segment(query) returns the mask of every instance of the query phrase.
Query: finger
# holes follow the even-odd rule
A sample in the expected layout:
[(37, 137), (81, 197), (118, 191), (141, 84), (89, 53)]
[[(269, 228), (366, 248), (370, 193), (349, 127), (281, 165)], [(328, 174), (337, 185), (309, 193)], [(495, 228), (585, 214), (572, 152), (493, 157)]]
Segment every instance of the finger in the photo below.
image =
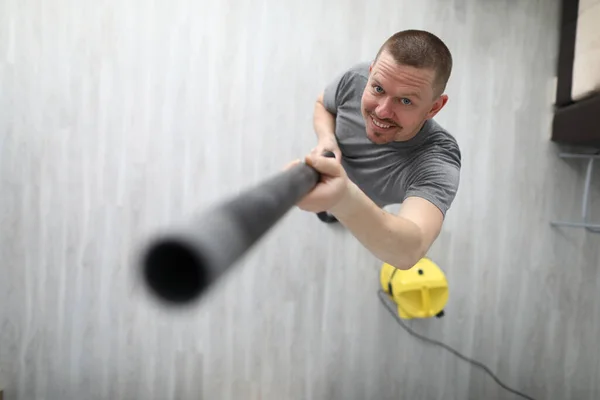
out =
[(321, 155), (321, 156), (325, 154), (326, 152), (330, 151), (334, 153), (335, 157), (336, 160), (341, 163), (341, 152), (342, 151), (337, 148), (328, 148), (326, 147), (321, 149), (317, 148), (313, 149), (310, 154)]
[(306, 163), (314, 168), (321, 173), (334, 177), (341, 176), (340, 163), (335, 159), (326, 157), (319, 155), (309, 155), (306, 159)]

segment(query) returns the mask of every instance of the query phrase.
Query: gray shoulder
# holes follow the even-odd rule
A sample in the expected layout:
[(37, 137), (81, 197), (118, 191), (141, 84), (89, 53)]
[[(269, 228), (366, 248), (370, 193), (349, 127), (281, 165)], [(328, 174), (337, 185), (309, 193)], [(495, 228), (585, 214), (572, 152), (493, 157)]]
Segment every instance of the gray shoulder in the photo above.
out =
[(367, 61), (363, 61), (352, 65), (344, 71), (341, 75), (341, 80), (346, 84), (350, 86), (364, 86), (368, 80), (369, 74), (369, 70), (371, 62)]
[(368, 79), (369, 75), (369, 70), (371, 63), (370, 61), (364, 61), (355, 64), (350, 67), (347, 72), (348, 74), (357, 78), (361, 78), (365, 80), (365, 81)]
[(370, 62), (360, 62), (351, 66), (344, 71), (326, 88), (325, 93), (326, 107), (332, 112), (336, 111), (341, 107), (349, 105), (353, 108), (359, 102), (368, 79)]
[(450, 132), (435, 121), (431, 120), (430, 131), (426, 142), (428, 147), (435, 149), (438, 155), (443, 155), (445, 160), (459, 168), (461, 165), (461, 152), (459, 144), (457, 140)]

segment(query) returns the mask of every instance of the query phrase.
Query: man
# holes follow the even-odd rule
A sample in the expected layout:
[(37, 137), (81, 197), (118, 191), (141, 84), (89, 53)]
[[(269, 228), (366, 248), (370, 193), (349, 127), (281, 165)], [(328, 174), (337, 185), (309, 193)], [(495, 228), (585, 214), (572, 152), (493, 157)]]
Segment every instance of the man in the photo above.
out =
[[(438, 37), (425, 31), (409, 30), (396, 33), (384, 43), (373, 62), (355, 65), (328, 85), (318, 98), (314, 111), (314, 127), (319, 143), (304, 160), (322, 173), (322, 180), (298, 205), (300, 209), (317, 213), (323, 221), (337, 220), (350, 230), (361, 243), (379, 259), (399, 269), (409, 269), (423, 257), (439, 234), (446, 214), (454, 199), (459, 185), (461, 154), (456, 140), (433, 119), (449, 100), (444, 92), (452, 67), (452, 57), (447, 47)], [(385, 211), (381, 208), (390, 204), (402, 204), (397, 215)], [(335, 154), (335, 158), (327, 158), (322, 155), (327, 149)]]

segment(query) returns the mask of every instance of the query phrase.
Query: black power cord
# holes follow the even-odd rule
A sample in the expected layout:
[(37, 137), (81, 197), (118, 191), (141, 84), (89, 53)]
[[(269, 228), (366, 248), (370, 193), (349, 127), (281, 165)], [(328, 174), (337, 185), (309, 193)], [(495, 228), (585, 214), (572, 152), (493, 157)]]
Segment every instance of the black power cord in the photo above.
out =
[(490, 369), (481, 363), (466, 357), (446, 344), (423, 336), (415, 332), (404, 323), (386, 299), (388, 296), (381, 288), (378, 292), (379, 297), (385, 307), (392, 315), (399, 324), (410, 334), (424, 341), (440, 346), (444, 348), (458, 357), (472, 364), (488, 373), (495, 381), (499, 385), (506, 390), (525, 399), (532, 400), (536, 400), (527, 395), (510, 388), (500, 381), (490, 370)]

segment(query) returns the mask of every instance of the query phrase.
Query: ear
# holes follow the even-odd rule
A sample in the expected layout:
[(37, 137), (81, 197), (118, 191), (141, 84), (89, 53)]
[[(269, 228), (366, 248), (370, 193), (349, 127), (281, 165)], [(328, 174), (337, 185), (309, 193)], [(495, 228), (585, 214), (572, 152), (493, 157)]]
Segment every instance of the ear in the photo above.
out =
[(445, 94), (443, 94), (438, 97), (438, 99), (433, 103), (432, 107), (428, 113), (426, 117), (428, 119), (432, 118), (444, 107), (448, 100), (448, 96)]

